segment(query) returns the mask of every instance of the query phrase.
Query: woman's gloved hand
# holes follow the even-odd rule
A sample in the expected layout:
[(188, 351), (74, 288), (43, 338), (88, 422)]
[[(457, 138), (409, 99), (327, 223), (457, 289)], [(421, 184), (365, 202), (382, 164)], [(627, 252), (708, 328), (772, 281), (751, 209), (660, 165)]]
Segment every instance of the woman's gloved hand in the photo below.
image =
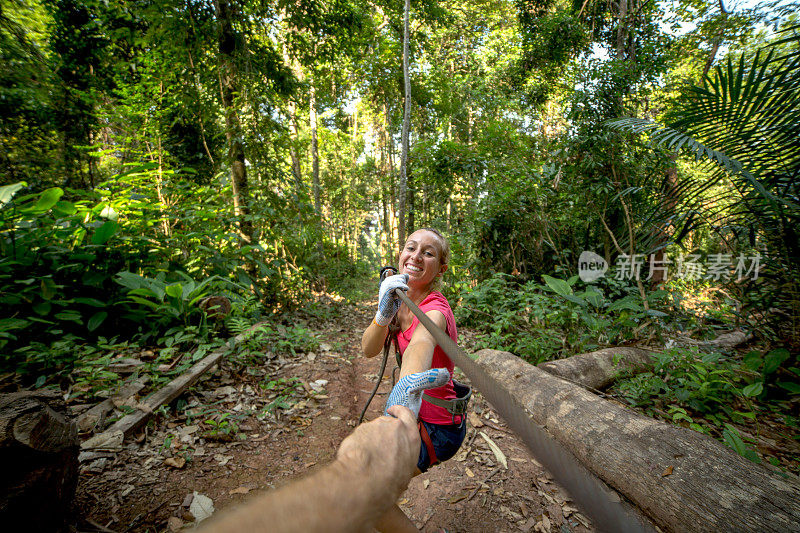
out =
[(394, 405), (401, 405), (410, 409), (417, 417), (421, 408), (422, 396), (424, 390), (436, 388), (446, 384), (450, 379), (450, 374), (448, 370), (444, 368), (434, 368), (427, 371), (407, 375), (400, 379), (391, 391), (385, 407), (384, 414), (388, 414), (387, 412), (390, 407)]
[(397, 289), (408, 291), (409, 288), (407, 284), (408, 278), (408, 274), (398, 274), (386, 277), (380, 285), (379, 296), (378, 310), (375, 317), (375, 322), (381, 326), (387, 326), (399, 309), (401, 302), (399, 298), (395, 295), (394, 290)]

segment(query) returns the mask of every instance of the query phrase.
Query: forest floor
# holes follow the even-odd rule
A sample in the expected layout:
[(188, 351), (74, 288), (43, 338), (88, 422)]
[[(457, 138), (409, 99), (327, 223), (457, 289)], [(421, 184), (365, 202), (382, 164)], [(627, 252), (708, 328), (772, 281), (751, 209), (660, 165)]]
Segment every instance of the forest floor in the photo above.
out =
[[(76, 503), (79, 531), (175, 531), (192, 526), (213, 503), (214, 514), (232, 507), (261, 490), (277, 487), (314, 471), (331, 461), (340, 442), (354, 427), (380, 370), (380, 357), (366, 359), (360, 356), (360, 335), (374, 314), (375, 302), (367, 301), (355, 303), (336, 303), (335, 319), (308, 325), (322, 340), (319, 351), (284, 358), (267, 353), (266, 363), (255, 368), (230, 359), (203, 377), (186, 395), (189, 409), (171, 410), (112, 456), (82, 463)], [(471, 400), (467, 435), (459, 455), (413, 479), (398, 503), (421, 531), (475, 532), (532, 531), (589, 532), (593, 528), (477, 392)], [(371, 420), (380, 414), (391, 384), (391, 362), (366, 418)], [(507, 460), (507, 469), (488, 445), (487, 439), (495, 443)], [(214, 414), (219, 423), (211, 432), (204, 421)], [(470, 331), (460, 331), (460, 339), (468, 348)]]

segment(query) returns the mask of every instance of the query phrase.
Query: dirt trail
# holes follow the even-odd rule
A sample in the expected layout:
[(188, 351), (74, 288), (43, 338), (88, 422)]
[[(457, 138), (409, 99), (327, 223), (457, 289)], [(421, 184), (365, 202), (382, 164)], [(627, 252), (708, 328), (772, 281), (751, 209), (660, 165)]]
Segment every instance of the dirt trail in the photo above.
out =
[[(346, 305), (336, 322), (308, 324), (323, 340), (320, 351), (287, 358), (268, 356), (265, 366), (254, 368), (228, 361), (203, 379), (187, 396), (191, 409), (171, 418), (161, 417), (155, 427), (114, 456), (83, 463), (76, 501), (80, 531), (175, 531), (192, 525), (200, 494), (212, 499), (216, 512), (242, 501), (256, 491), (282, 485), (330, 462), (340, 441), (352, 430), (375, 382), (381, 358), (365, 359), (359, 355), (359, 335), (374, 314), (374, 301)], [(465, 443), (457, 456), (413, 479), (398, 503), (422, 531), (461, 532), (539, 531), (582, 532), (591, 530), (588, 523), (477, 393), (470, 405), (470, 422)], [(368, 412), (367, 419), (379, 416), (390, 387), (391, 360), (384, 381)], [(485, 438), (497, 444), (509, 466), (504, 469)], [(220, 421), (218, 432), (210, 431), (203, 421), (212, 417)]]

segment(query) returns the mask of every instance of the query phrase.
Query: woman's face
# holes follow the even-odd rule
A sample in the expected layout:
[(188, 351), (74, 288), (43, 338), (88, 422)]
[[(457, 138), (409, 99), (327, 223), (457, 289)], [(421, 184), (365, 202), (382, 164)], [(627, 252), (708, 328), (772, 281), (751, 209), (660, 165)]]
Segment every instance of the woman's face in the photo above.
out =
[(447, 269), (447, 265), (441, 263), (442, 244), (439, 238), (435, 233), (425, 230), (419, 230), (409, 236), (399, 258), (399, 272), (408, 274), (409, 278), (408, 285), (412, 287), (425, 288), (432, 284), (436, 277)]

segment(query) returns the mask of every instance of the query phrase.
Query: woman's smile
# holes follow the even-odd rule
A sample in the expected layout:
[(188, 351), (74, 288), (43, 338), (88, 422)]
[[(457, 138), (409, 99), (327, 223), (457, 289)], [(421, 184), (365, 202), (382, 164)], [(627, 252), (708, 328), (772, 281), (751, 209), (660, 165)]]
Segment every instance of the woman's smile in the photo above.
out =
[(438, 236), (433, 232), (426, 230), (420, 230), (410, 235), (400, 256), (399, 261), (401, 272), (409, 275), (409, 284), (415, 286), (419, 290), (426, 290), (446, 267), (441, 263), (442, 245)]

